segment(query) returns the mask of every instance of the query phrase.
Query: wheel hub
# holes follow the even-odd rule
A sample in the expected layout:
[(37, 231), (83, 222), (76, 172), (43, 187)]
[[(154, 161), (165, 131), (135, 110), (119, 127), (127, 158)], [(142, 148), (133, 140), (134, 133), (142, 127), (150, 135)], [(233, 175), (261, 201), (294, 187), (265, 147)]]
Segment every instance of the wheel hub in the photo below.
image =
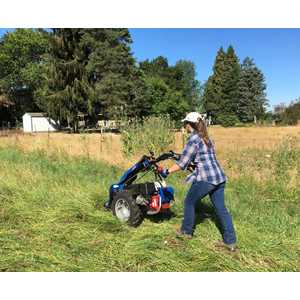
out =
[(124, 199), (118, 199), (116, 202), (115, 207), (115, 211), (117, 218), (124, 222), (128, 221), (128, 220), (130, 216), (130, 210), (128, 202)]

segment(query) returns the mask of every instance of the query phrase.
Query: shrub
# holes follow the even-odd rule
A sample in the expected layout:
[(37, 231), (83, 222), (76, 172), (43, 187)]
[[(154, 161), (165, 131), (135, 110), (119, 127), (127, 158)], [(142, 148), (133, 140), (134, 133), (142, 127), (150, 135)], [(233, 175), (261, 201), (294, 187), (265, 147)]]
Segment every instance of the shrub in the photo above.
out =
[(217, 122), (223, 126), (226, 127), (236, 126), (234, 125), (239, 122), (239, 118), (238, 120), (237, 116), (233, 115), (221, 115), (217, 117)]
[(174, 128), (174, 122), (170, 120), (169, 116), (159, 117), (152, 117), (147, 117), (141, 120), (134, 120), (130, 122), (127, 122), (127, 126), (121, 131), (122, 137), (123, 146), (123, 150), (125, 154), (130, 155), (141, 153), (149, 153), (150, 150), (157, 154), (170, 149), (167, 148), (173, 143), (175, 138), (173, 130)]
[(275, 174), (278, 179), (283, 183), (289, 180), (288, 172), (290, 168), (297, 167), (297, 164), (299, 155), (299, 151), (297, 147), (297, 144), (299, 140), (295, 137), (293, 137), (287, 136), (277, 148), (273, 153), (272, 158), (273, 156), (275, 168)]

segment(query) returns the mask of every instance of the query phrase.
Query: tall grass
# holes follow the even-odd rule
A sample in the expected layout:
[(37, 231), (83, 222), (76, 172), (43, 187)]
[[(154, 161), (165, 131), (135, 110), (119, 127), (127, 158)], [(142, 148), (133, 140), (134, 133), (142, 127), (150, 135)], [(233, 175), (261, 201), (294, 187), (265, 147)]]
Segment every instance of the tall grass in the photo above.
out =
[[(226, 202), (233, 216), (241, 252), (233, 256), (214, 248), (214, 242), (221, 237), (214, 222), (215, 218), (210, 202), (207, 198), (199, 205), (196, 229), (194, 239), (186, 241), (176, 240), (174, 232), (181, 222), (183, 215), (183, 199), (188, 187), (183, 184), (184, 174), (179, 173), (169, 178), (168, 183), (174, 186), (176, 191), (176, 201), (173, 207), (174, 216), (170, 219), (157, 216), (146, 219), (140, 227), (134, 229), (122, 224), (110, 213), (103, 211), (102, 206), (107, 197), (107, 189), (111, 183), (118, 180), (124, 170), (85, 158), (71, 158), (65, 155), (48, 155), (41, 151), (26, 154), (14, 148), (0, 148), (0, 224), (0, 271), (7, 271), (300, 271), (300, 240), (299, 202), (300, 196), (299, 171), (295, 178), (286, 176), (284, 184), (280, 183), (284, 177), (280, 172), (283, 167), (287, 174), (294, 174), (293, 167), (299, 168), (300, 156), (299, 149), (282, 146), (265, 156), (261, 153), (250, 151), (231, 160), (231, 168), (240, 168), (240, 176), (229, 180), (226, 191)], [(255, 176), (258, 171), (271, 175), (261, 181)]]
[(170, 120), (170, 118), (166, 116), (164, 117), (155, 117), (151, 116), (143, 119), (144, 120), (136, 120), (130, 123), (122, 130), (122, 134), (123, 150), (125, 154), (130, 155), (143, 153), (147, 153), (152, 150), (155, 153), (160, 153), (164, 151), (169, 150), (170, 145), (174, 143), (175, 139), (173, 128), (174, 128), (174, 122)]

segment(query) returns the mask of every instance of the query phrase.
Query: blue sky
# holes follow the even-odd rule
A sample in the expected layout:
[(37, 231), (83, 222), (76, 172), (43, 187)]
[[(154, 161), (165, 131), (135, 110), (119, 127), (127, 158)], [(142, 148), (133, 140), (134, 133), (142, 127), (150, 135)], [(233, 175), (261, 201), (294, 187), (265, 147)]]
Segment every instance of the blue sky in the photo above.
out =
[(150, 59), (161, 55), (166, 56), (172, 65), (179, 59), (187, 59), (193, 61), (196, 66), (198, 79), (202, 82), (206, 81), (211, 72), (217, 50), (222, 46), (226, 49), (231, 43), (241, 61), (247, 56), (253, 58), (258, 67), (262, 70), (265, 76), (267, 85), (267, 97), (270, 101), (270, 106), (283, 102), (287, 103), (300, 97), (300, 29), (130, 29), (133, 40), (132, 49), (135, 57), (139, 60)]
[[(262, 70), (265, 75), (267, 86), (267, 97), (270, 101), (271, 109), (274, 104), (282, 102), (288, 103), (296, 98), (300, 97), (300, 29), (129, 29), (133, 39), (132, 50), (138, 61), (146, 59), (151, 59), (156, 57), (162, 55), (168, 58), (170, 64), (175, 64), (178, 59), (187, 59), (195, 62), (197, 73), (197, 78), (203, 83), (212, 72), (212, 67), (217, 51), (221, 45), (226, 49), (230, 44), (234, 47), (238, 56), (242, 60), (247, 56), (253, 58), (258, 67)], [(0, 36), (5, 33), (8, 29), (0, 29)]]

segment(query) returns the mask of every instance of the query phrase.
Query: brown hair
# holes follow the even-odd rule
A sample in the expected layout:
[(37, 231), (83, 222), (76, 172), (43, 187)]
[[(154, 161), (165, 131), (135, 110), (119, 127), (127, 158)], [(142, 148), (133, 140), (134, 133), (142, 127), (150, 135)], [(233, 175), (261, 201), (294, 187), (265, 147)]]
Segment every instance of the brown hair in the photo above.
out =
[(201, 119), (199, 118), (197, 123), (188, 122), (191, 126), (198, 134), (204, 141), (207, 147), (211, 147), (212, 146), (210, 141), (207, 128), (205, 122)]

